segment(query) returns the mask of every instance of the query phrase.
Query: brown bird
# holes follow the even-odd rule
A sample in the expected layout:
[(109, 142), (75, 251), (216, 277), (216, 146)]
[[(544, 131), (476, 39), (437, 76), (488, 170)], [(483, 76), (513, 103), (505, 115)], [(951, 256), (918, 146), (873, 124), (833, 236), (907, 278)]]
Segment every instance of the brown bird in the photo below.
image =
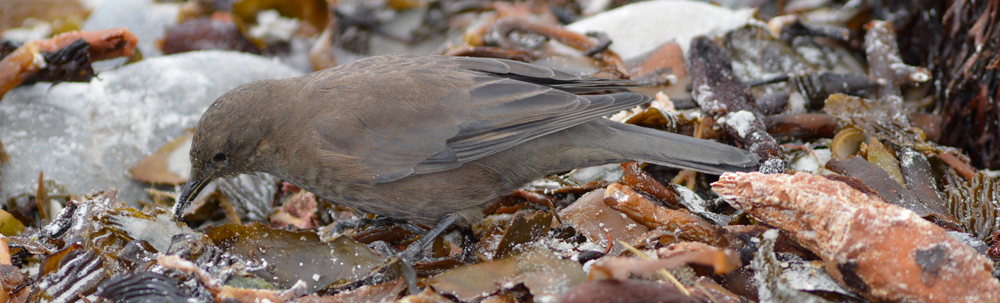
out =
[(648, 96), (631, 92), (579, 95), (585, 93), (620, 91), (631, 84), (627, 81), (582, 77), (536, 65), (497, 59), (412, 55), (392, 55), (373, 57), (296, 78), (258, 81), (237, 87), (214, 102), (203, 115), (195, 131), (191, 152), (192, 174), (173, 210), (177, 217), (206, 184), (217, 178), (246, 173), (267, 172), (331, 201), (368, 212), (427, 225), (455, 223), (467, 226), (482, 219), (482, 207), (500, 196), (542, 176), (581, 167), (636, 160), (716, 174), (756, 169), (758, 157), (749, 151), (710, 141), (611, 121), (600, 117), (652, 101)]

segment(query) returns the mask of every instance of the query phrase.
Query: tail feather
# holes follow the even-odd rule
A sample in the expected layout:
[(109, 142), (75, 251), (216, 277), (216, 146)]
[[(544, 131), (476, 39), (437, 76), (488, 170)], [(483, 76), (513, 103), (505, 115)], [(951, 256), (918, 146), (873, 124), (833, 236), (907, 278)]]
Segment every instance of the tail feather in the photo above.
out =
[(705, 173), (718, 175), (725, 172), (740, 171), (753, 171), (757, 170), (759, 159), (757, 155), (749, 151), (732, 146), (711, 141), (638, 126), (614, 122), (608, 119), (601, 122), (613, 130), (610, 149), (620, 153), (626, 158), (643, 161), (676, 168), (691, 169)]

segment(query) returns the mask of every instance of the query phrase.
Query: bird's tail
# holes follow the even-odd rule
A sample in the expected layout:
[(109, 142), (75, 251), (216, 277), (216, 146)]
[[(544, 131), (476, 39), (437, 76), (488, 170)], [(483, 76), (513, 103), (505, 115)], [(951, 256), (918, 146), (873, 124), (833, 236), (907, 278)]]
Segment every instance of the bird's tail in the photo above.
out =
[(600, 119), (598, 123), (603, 123), (612, 130), (609, 149), (619, 153), (626, 158), (677, 168), (690, 169), (711, 174), (720, 174), (733, 171), (756, 171), (760, 158), (752, 152), (732, 146), (711, 141), (638, 126)]

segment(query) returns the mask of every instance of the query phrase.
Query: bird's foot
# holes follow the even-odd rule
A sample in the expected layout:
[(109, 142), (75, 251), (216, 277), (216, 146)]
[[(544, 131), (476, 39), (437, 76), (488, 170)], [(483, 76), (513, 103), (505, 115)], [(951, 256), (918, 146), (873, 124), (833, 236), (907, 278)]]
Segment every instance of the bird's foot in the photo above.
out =
[(410, 294), (416, 294), (420, 292), (419, 288), (416, 284), (416, 274), (412, 267), (415, 263), (421, 259), (423, 253), (433, 242), (436, 238), (457, 221), (459, 217), (451, 213), (443, 219), (434, 227), (430, 230), (422, 237), (410, 245), (398, 256), (403, 263), (404, 278), (406, 279)]

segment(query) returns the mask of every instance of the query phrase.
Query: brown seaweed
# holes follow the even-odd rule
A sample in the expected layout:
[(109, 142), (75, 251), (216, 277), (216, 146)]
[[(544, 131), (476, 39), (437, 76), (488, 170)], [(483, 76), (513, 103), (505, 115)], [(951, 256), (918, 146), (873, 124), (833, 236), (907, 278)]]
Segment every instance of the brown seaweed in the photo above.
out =
[(1000, 229), (1000, 208), (997, 204), (1000, 199), (1000, 183), (983, 173), (978, 173), (971, 181), (950, 184), (945, 187), (945, 192), (947, 196), (947, 203), (952, 214), (964, 226), (967, 231), (983, 241), (992, 242), (991, 236)]
[[(819, 255), (826, 263), (826, 269), (837, 281), (871, 300), (897, 301), (918, 300), (925, 302), (980, 301), (996, 301), (1000, 295), (1000, 282), (992, 277), (993, 263), (964, 243), (952, 237), (939, 227), (919, 217), (911, 211), (879, 201), (844, 184), (811, 174), (799, 173), (794, 175), (749, 173), (725, 173), (712, 188), (730, 203), (769, 225), (782, 229), (801, 244)], [(946, 259), (945, 267), (936, 265), (938, 257)]]
[(725, 118), (726, 122), (719, 121), (731, 136), (735, 138), (745, 148), (756, 153), (764, 161), (778, 161), (761, 167), (762, 171), (778, 172), (784, 169), (784, 163), (779, 159), (780, 151), (775, 140), (767, 131), (762, 113), (755, 107), (755, 98), (749, 91), (749, 87), (734, 75), (729, 59), (714, 41), (702, 36), (692, 40), (690, 56), (688, 63), (692, 81), (693, 95), (703, 110), (717, 119)]
[(919, 150), (928, 150), (933, 149), (924, 141), (925, 137), (921, 129), (911, 126), (908, 121), (908, 116), (897, 104), (876, 102), (842, 94), (833, 94), (827, 99), (824, 111), (838, 118), (843, 127), (849, 126), (859, 129), (869, 136), (873, 136), (896, 145), (911, 146)]
[(902, 40), (915, 44), (907, 50), (916, 53), (910, 57), (921, 65), (932, 67), (936, 107), (942, 118), (942, 131), (941, 143), (961, 148), (969, 154), (974, 166), (995, 169), (1000, 168), (1000, 128), (995, 127), (1000, 119), (997, 114), (1000, 77), (995, 50), (1000, 49), (1000, 34), (997, 30), (997, 15), (1000, 11), (1000, 1), (915, 1), (911, 13), (916, 18), (927, 22), (915, 22), (913, 34)]

